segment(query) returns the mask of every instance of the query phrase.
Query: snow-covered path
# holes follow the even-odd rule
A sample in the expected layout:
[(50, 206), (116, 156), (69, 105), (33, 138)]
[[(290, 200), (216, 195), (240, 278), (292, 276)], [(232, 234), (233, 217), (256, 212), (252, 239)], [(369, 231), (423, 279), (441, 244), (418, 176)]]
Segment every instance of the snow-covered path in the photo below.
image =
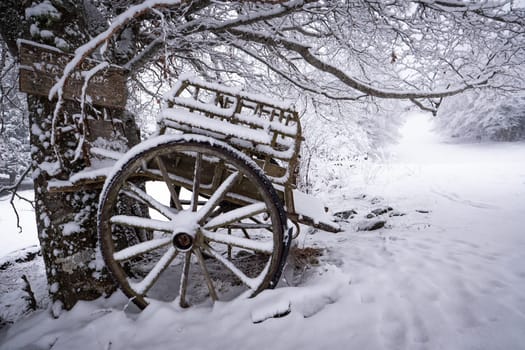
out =
[[(403, 142), (392, 150), (397, 156), (386, 162), (362, 164), (345, 182), (345, 186), (320, 194), (336, 211), (353, 209), (357, 211), (355, 217), (344, 222), (345, 232), (333, 235), (328, 233), (304, 234), (295, 243), (300, 247), (317, 247), (325, 250), (318, 265), (314, 260), (303, 261), (301, 269), (293, 270), (293, 256), (285, 274), (289, 287), (283, 282), (280, 288), (263, 292), (257, 298), (180, 310), (167, 304), (152, 304), (143, 313), (122, 312), (126, 302), (121, 295), (91, 303), (82, 303), (55, 321), (44, 311), (12, 326), (0, 341), (1, 349), (18, 349), (31, 344), (33, 349), (80, 349), (325, 349), (525, 349), (525, 229), (522, 224), (525, 213), (525, 144), (455, 144), (442, 142), (429, 129), (424, 116), (412, 115), (407, 128), (416, 128), (417, 134), (407, 133)], [(373, 231), (356, 231), (364, 221), (386, 219), (386, 227)], [(393, 207), (393, 210), (372, 219), (365, 219), (370, 210)], [(291, 310), (286, 316), (277, 318), (269, 316)]]
[(412, 126), (418, 132), (406, 134), (401, 144), (392, 150), (396, 156), (391, 162), (370, 167), (361, 180), (362, 192), (382, 195), (385, 203), (408, 214), (390, 223), (392, 227), (379, 234), (352, 234), (350, 252), (343, 253), (354, 262), (342, 268), (352, 277), (358, 272), (361, 282), (353, 285), (355, 294), (374, 305), (362, 306), (367, 314), (376, 315), (370, 324), (375, 325), (377, 345), (368, 344), (365, 348), (404, 349), (525, 349), (525, 231), (522, 220), (525, 210), (525, 144), (463, 144), (443, 143), (431, 132), (424, 116), (416, 115), (409, 118), (408, 132)]

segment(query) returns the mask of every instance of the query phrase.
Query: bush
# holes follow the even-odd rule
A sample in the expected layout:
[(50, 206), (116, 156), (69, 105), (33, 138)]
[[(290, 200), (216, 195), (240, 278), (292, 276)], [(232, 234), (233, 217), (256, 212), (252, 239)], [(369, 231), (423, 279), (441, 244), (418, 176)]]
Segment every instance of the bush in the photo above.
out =
[(493, 90), (486, 89), (482, 90), (471, 91), (445, 99), (439, 108), (437, 116), (437, 128), (449, 136), (465, 140), (492, 141), (515, 141), (525, 139), (525, 93), (504, 93)]

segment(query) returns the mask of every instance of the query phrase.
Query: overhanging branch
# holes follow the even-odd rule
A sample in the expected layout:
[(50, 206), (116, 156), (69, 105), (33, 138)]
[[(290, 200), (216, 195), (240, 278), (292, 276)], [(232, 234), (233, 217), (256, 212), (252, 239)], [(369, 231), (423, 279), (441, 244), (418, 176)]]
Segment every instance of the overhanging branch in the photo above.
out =
[(331, 74), (349, 87), (371, 96), (382, 98), (403, 99), (436, 98), (451, 96), (462, 92), (471, 88), (485, 85), (492, 76), (485, 77), (466, 83), (461, 86), (441, 91), (402, 91), (386, 89), (381, 89), (358, 80), (335, 66), (322, 60), (312, 53), (310, 47), (294, 41), (285, 38), (266, 35), (259, 32), (255, 32), (241, 29), (230, 29), (228, 32), (244, 40), (255, 42), (270, 46), (280, 46), (290, 51), (297, 53), (308, 63), (321, 71)]
[(240, 45), (234, 43), (230, 43), (230, 45), (240, 50), (265, 65), (269, 69), (284, 79), (297, 87), (302, 90), (310, 92), (314, 94), (321, 95), (331, 100), (340, 101), (355, 101), (365, 96), (363, 95), (334, 95), (322, 90), (322, 87), (315, 88), (304, 84), (300, 83), (298, 79), (295, 79), (275, 66), (266, 61), (261, 58), (254, 52)]

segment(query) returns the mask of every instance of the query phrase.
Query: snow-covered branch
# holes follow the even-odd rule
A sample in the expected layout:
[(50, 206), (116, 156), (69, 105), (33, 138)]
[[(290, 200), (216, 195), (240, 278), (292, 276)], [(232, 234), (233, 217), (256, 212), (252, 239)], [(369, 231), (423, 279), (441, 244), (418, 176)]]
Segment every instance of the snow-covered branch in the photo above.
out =
[(421, 98), (433, 98), (451, 96), (459, 93), (471, 88), (485, 85), (491, 77), (490, 75), (474, 80), (466, 82), (464, 84), (444, 90), (428, 91), (403, 91), (391, 89), (383, 89), (362, 81), (346, 73), (346, 72), (332, 64), (323, 60), (313, 53), (310, 47), (297, 42), (283, 38), (263, 34), (263, 33), (240, 29), (231, 29), (229, 32), (244, 40), (248, 41), (257, 42), (266, 45), (277, 46), (281, 46), (300, 55), (307, 63), (323, 72), (329, 73), (351, 88), (366, 94), (377, 97), (384, 98), (414, 99)]
[[(152, 62), (163, 61), (164, 76), (189, 69), (207, 77), (212, 70), (216, 78), (232, 79), (235, 71), (245, 81), (266, 79), (261, 74), (263, 68), (300, 91), (318, 94), (333, 100), (352, 100), (366, 96), (394, 99), (418, 100), (451, 96), (476, 87), (510, 85), (501, 81), (503, 76), (511, 74), (499, 65), (510, 67), (523, 62), (523, 51), (514, 47), (523, 39), (521, 11), (514, 11), (508, 1), (488, 1), (476, 3), (458, 0), (423, 0), (407, 2), (394, 1), (388, 2), (365, 0), (344, 4), (337, 1), (296, 0), (284, 1), (213, 2), (199, 1), (190, 3), (172, 0), (148, 0), (139, 5), (133, 6), (115, 18), (108, 28), (77, 50), (74, 58), (67, 66), (61, 79), (50, 92), (50, 97), (59, 96), (67, 77), (82, 60), (137, 18), (145, 21), (144, 30), (137, 39), (142, 50), (125, 65), (134, 75)], [(476, 39), (477, 32), (486, 34)]]

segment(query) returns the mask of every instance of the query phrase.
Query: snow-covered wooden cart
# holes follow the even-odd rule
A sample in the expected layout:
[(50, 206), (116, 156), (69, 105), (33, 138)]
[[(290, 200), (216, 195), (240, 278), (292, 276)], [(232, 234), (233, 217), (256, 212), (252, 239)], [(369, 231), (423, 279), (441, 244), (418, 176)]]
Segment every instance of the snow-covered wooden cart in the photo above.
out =
[[(252, 296), (277, 284), (284, 266), (292, 237), (298, 233), (301, 223), (327, 231), (337, 232), (338, 228), (318, 201), (296, 190), (296, 181), (302, 135), (298, 114), (287, 105), (239, 90), (186, 77), (180, 80), (167, 96), (158, 120), (159, 133), (128, 150), (125, 141), (125, 129), (120, 121), (88, 118), (82, 120), (81, 145), (88, 167), (64, 181), (52, 181), (49, 190), (63, 192), (102, 187), (98, 211), (98, 228), (101, 252), (107, 267), (123, 291), (139, 307), (144, 308), (153, 299), (174, 300), (182, 307), (205, 300), (227, 300), (242, 293)], [(22, 46), (23, 77), (27, 77), (25, 91), (36, 93), (49, 90), (42, 84), (35, 85), (36, 77), (48, 76), (47, 72), (38, 72), (44, 68), (24, 62), (24, 57), (50, 56), (50, 62), (57, 62), (56, 53), (43, 47), (26, 44)], [(101, 85), (108, 86), (101, 77)]]

